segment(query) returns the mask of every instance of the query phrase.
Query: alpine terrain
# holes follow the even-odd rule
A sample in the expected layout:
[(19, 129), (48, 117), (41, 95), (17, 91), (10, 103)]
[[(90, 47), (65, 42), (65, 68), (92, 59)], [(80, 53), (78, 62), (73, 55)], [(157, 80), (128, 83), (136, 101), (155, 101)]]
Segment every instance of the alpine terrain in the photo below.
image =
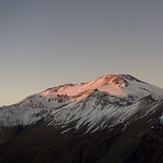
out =
[(54, 87), (30, 96), (19, 102), (10, 106), (6, 106), (0, 107), (0, 162), (18, 162), (29, 163), (35, 162), (52, 163), (113, 163), (154, 163), (163, 162), (163, 89), (154, 86), (137, 79), (130, 75), (121, 74), (117, 75), (110, 74), (99, 78), (91, 82), (78, 84), (67, 84)]

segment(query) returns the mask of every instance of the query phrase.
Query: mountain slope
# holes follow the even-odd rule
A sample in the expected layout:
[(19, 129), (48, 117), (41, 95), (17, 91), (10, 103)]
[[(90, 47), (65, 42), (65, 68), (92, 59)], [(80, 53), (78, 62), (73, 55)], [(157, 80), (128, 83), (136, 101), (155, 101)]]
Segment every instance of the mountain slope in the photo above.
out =
[[(64, 109), (64, 113), (69, 112), (66, 114), (80, 114), (78, 112), (83, 112), (82, 109), (84, 107), (83, 104), (92, 109), (91, 107), (95, 106), (95, 111), (101, 102), (100, 98), (104, 98), (107, 103), (107, 109), (112, 107), (115, 109), (116, 107), (112, 106), (117, 104), (117, 108), (121, 106), (129, 111), (128, 107), (131, 108), (138, 104), (141, 99), (147, 96), (151, 96), (152, 100), (157, 100), (162, 99), (163, 95), (163, 89), (159, 88), (143, 82), (129, 75), (106, 75), (108, 76), (103, 76), (91, 82), (79, 84), (73, 85), (75, 84), (67, 84), (52, 88), (50, 88), (40, 93), (30, 96), (18, 103), (7, 107), (0, 107), (0, 124), (8, 126), (14, 126), (18, 124), (27, 125), (34, 123), (48, 116), (48, 115), (52, 115), (59, 111), (59, 112), (63, 112)], [(79, 108), (75, 109), (78, 113), (72, 112), (70, 108)], [(62, 117), (58, 120), (62, 122)], [(129, 114), (133, 114), (130, 111)], [(63, 115), (65, 120), (66, 117)]]
[[(153, 162), (162, 160), (162, 141), (163, 129), (162, 125), (163, 99), (163, 89), (154, 86), (139, 80), (129, 75), (122, 74), (116, 75), (111, 75), (103, 76), (91, 82), (78, 84), (67, 84), (52, 88), (46, 90), (28, 97), (17, 104), (0, 108), (0, 123), (1, 127), (0, 138), (1, 142), (0, 149), (1, 154), (0, 160), (5, 162), (93, 162), (119, 162)], [(153, 154), (155, 158), (146, 158), (145, 156), (148, 152)]]

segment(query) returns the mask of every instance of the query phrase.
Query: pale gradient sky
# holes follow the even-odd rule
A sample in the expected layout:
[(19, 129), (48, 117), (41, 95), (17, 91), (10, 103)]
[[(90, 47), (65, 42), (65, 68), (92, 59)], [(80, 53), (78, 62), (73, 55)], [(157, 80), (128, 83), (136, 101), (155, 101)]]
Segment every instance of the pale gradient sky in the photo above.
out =
[(108, 74), (122, 74), (120, 73), (130, 74), (144, 81), (163, 88), (163, 0), (137, 0), (133, 1), (129, 0), (1, 0), (0, 3), (0, 106), (12, 104), (18, 102), (27, 96), (61, 84), (70, 83), (77, 83), (90, 81), (95, 79), (100, 76)]

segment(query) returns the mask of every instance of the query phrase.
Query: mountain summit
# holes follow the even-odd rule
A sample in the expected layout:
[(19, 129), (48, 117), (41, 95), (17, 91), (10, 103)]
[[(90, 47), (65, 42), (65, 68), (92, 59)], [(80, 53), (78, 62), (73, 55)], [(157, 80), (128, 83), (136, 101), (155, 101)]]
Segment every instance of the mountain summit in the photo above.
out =
[(151, 85), (141, 81), (129, 75), (119, 74), (121, 75), (109, 75), (103, 76), (97, 79), (90, 82), (78, 84), (67, 84), (52, 88), (47, 89), (47, 90), (40, 93), (40, 95), (45, 97), (49, 99), (50, 98), (62, 97), (66, 97), (66, 102), (80, 100), (85, 98), (90, 95), (95, 91), (106, 92), (111, 95), (119, 97), (123, 97), (125, 98), (132, 97), (133, 101), (134, 102), (135, 102), (148, 95), (152, 95), (154, 98), (158, 99), (163, 96), (163, 89)]
[[(0, 108), (0, 123), (1, 127), (0, 138), (2, 145), (0, 145), (0, 152), (5, 154), (0, 159), (2, 161), (10, 161), (23, 162), (25, 157), (30, 162), (35, 162), (35, 160), (42, 161), (43, 157), (38, 154), (43, 152), (48, 153), (49, 157), (44, 157), (44, 162), (109, 162), (132, 162), (137, 155), (137, 162), (148, 162), (148, 159), (144, 157), (143, 153), (139, 152), (139, 148), (147, 151), (154, 150), (153, 154), (157, 156), (150, 161), (162, 160), (161, 153), (157, 153), (162, 150), (162, 141), (163, 129), (162, 124), (163, 118), (162, 114), (163, 110), (163, 89), (157, 87), (137, 79), (130, 75), (121, 74), (119, 75), (110, 74), (99, 78), (90, 82), (78, 84), (67, 84), (54, 87), (28, 97), (16, 104)], [(16, 147), (18, 142), (21, 147), (16, 149), (15, 153), (10, 150)], [(27, 149), (32, 148), (32, 150), (26, 150), (23, 154), (21, 150), (25, 145)], [(155, 153), (155, 148), (159, 151)], [(153, 147), (149, 149), (148, 146), (152, 146)], [(3, 152), (8, 150), (7, 154)], [(32, 153), (38, 153), (35, 155)]]

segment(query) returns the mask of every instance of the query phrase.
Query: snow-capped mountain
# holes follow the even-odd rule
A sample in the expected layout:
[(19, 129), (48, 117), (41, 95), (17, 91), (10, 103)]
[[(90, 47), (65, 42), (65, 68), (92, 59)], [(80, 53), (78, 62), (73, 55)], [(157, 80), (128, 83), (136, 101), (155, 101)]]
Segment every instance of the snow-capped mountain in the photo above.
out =
[(63, 125), (68, 123), (71, 121), (76, 121), (78, 118), (78, 123), (76, 127), (77, 129), (83, 122), (83, 125), (88, 122), (93, 122), (93, 124), (99, 121), (105, 117), (106, 121), (104, 121), (102, 126), (112, 117), (116, 116), (119, 119), (115, 122), (113, 120), (113, 124), (122, 122), (139, 110), (140, 108), (139, 104), (142, 102), (143, 98), (149, 96), (153, 100), (161, 100), (163, 97), (163, 89), (157, 87), (146, 83), (139, 80), (135, 78), (130, 75), (111, 75), (103, 76), (97, 79), (87, 83), (75, 84), (68, 84), (57, 86), (59, 87), (50, 88), (40, 93), (35, 94), (30, 96), (18, 103), (7, 107), (2, 107), (0, 110), (0, 124), (6, 125), (8, 126), (12, 124), (13, 126), (20, 124), (25, 125), (29, 125), (38, 121), (44, 118), (49, 121), (48, 125), (54, 125), (59, 122)]
[[(80, 139), (82, 139), (83, 135), (98, 134), (106, 132), (106, 135), (113, 132), (113, 135), (123, 133), (129, 132), (135, 124), (142, 122), (147, 129), (152, 124), (157, 121), (160, 126), (155, 129), (155, 125), (153, 125), (152, 131), (158, 130), (162, 132), (159, 128), (163, 121), (162, 111), (163, 101), (163, 89), (157, 87), (137, 79), (130, 75), (121, 74), (119, 75), (110, 74), (99, 78), (90, 82), (78, 84), (67, 84), (54, 87), (30, 96), (19, 102), (10, 106), (5, 106), (0, 108), (0, 118), (1, 132), (2, 142), (10, 139), (4, 139), (4, 135), (6, 134), (6, 128), (16, 128), (16, 131), (22, 129), (32, 127), (42, 133), (41, 126), (46, 130), (52, 127), (60, 136), (62, 135), (67, 137), (70, 133), (80, 135)], [(140, 132), (140, 126), (134, 133)], [(32, 129), (29, 129), (25, 132), (32, 132), (33, 135)], [(141, 135), (141, 133), (137, 133)]]

